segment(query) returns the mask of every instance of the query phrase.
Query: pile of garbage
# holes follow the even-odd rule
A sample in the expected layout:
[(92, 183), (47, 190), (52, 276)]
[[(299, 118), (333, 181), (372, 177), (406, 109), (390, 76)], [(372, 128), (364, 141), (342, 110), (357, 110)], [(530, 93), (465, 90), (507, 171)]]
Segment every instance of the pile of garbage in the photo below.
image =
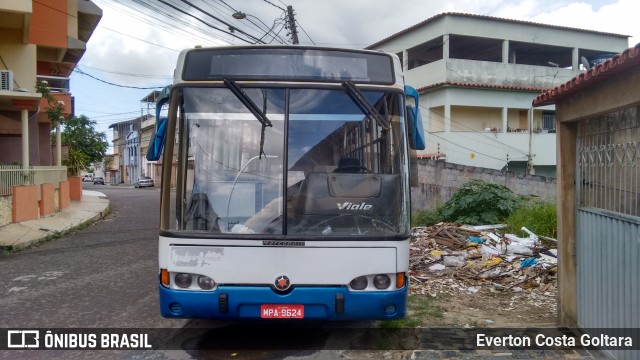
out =
[(441, 223), (428, 227), (417, 227), (413, 229), (410, 251), (410, 275), (413, 292), (434, 295), (438, 293), (456, 294), (460, 292), (474, 294), (487, 287), (491, 292), (511, 291), (516, 292), (528, 291), (536, 296), (556, 297), (557, 250), (553, 246), (553, 239), (544, 242), (535, 234), (523, 226), (522, 230), (530, 236), (524, 238), (511, 234), (501, 234), (500, 230), (507, 225), (470, 226), (445, 223)]

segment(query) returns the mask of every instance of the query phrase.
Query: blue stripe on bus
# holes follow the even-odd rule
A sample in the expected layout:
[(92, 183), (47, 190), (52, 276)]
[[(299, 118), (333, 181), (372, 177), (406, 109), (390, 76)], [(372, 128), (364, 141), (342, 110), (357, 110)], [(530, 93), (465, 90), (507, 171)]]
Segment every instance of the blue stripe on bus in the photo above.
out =
[[(260, 310), (262, 304), (299, 304), (304, 305), (304, 319), (350, 320), (385, 320), (396, 319), (404, 317), (406, 311), (407, 287), (396, 291), (353, 292), (344, 287), (298, 287), (283, 295), (277, 293), (269, 287), (259, 286), (219, 286), (216, 291), (193, 291), (169, 289), (159, 285), (161, 315), (167, 318), (206, 318), (229, 319), (254, 319), (261, 318)], [(227, 294), (228, 310), (225, 314), (220, 312), (219, 298), (222, 293)], [(344, 312), (340, 314), (336, 312), (336, 297), (340, 293), (344, 298)]]

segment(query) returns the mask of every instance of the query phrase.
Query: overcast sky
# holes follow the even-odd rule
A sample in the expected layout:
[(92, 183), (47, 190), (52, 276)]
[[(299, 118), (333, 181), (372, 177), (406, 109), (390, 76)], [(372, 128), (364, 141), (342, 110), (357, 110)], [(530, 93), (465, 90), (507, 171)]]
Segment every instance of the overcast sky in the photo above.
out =
[[(292, 5), (295, 11), (300, 43), (355, 48), (362, 48), (442, 12), (462, 12), (629, 35), (629, 48), (640, 42), (640, 27), (636, 20), (640, 10), (640, 1), (636, 0), (439, 0), (405, 0), (401, 2), (387, 0), (181, 0), (205, 10), (240, 29), (258, 36), (265, 33), (252, 28), (265, 25), (279, 29), (285, 5)], [(111, 142), (110, 124), (134, 118), (146, 111), (146, 106), (139, 101), (153, 89), (132, 89), (131, 87), (161, 87), (170, 83), (179, 50), (197, 45), (210, 46), (226, 44), (247, 44), (229, 35), (208, 28), (199, 21), (204, 20), (228, 32), (227, 27), (210, 19), (196, 19), (174, 11), (171, 20), (161, 14), (135, 5), (133, 0), (92, 0), (103, 9), (103, 16), (87, 46), (87, 50), (77, 68), (88, 75), (75, 72), (71, 77), (71, 91), (75, 98), (76, 115), (85, 115), (98, 122), (98, 130), (106, 132)], [(229, 7), (249, 15), (247, 19), (235, 20), (230, 16), (233, 11)], [(279, 35), (286, 39), (287, 30), (282, 30)]]

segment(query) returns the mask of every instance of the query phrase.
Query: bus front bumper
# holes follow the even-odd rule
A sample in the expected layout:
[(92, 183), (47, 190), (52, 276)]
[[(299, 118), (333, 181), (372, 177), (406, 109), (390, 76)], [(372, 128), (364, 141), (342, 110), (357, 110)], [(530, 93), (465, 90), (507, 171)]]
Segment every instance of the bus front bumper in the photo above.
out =
[(302, 305), (303, 319), (352, 320), (388, 320), (401, 318), (405, 316), (407, 295), (407, 287), (395, 291), (353, 292), (344, 287), (298, 287), (285, 294), (278, 294), (269, 287), (253, 286), (220, 286), (214, 291), (194, 291), (169, 289), (159, 285), (161, 315), (167, 318), (206, 318), (229, 319), (258, 319), (263, 317), (263, 305)]

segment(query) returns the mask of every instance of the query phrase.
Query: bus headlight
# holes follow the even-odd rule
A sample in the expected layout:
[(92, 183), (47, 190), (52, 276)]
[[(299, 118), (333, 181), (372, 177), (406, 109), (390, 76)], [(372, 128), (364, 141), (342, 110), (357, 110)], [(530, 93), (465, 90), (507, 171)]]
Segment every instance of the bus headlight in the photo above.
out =
[(351, 288), (355, 290), (364, 290), (368, 285), (368, 280), (366, 276), (361, 276), (352, 280), (350, 283)]
[(390, 277), (384, 274), (380, 274), (382, 275), (376, 275), (374, 278), (373, 283), (376, 288), (380, 290), (388, 289), (391, 283)]
[(212, 289), (215, 285), (215, 282), (211, 278), (207, 276), (201, 275), (202, 276), (198, 276), (197, 282), (199, 287), (204, 290), (208, 290)]
[(190, 274), (182, 273), (180, 273), (175, 275), (175, 279), (174, 279), (177, 286), (181, 288), (188, 288), (190, 287), (192, 282), (192, 278)]

